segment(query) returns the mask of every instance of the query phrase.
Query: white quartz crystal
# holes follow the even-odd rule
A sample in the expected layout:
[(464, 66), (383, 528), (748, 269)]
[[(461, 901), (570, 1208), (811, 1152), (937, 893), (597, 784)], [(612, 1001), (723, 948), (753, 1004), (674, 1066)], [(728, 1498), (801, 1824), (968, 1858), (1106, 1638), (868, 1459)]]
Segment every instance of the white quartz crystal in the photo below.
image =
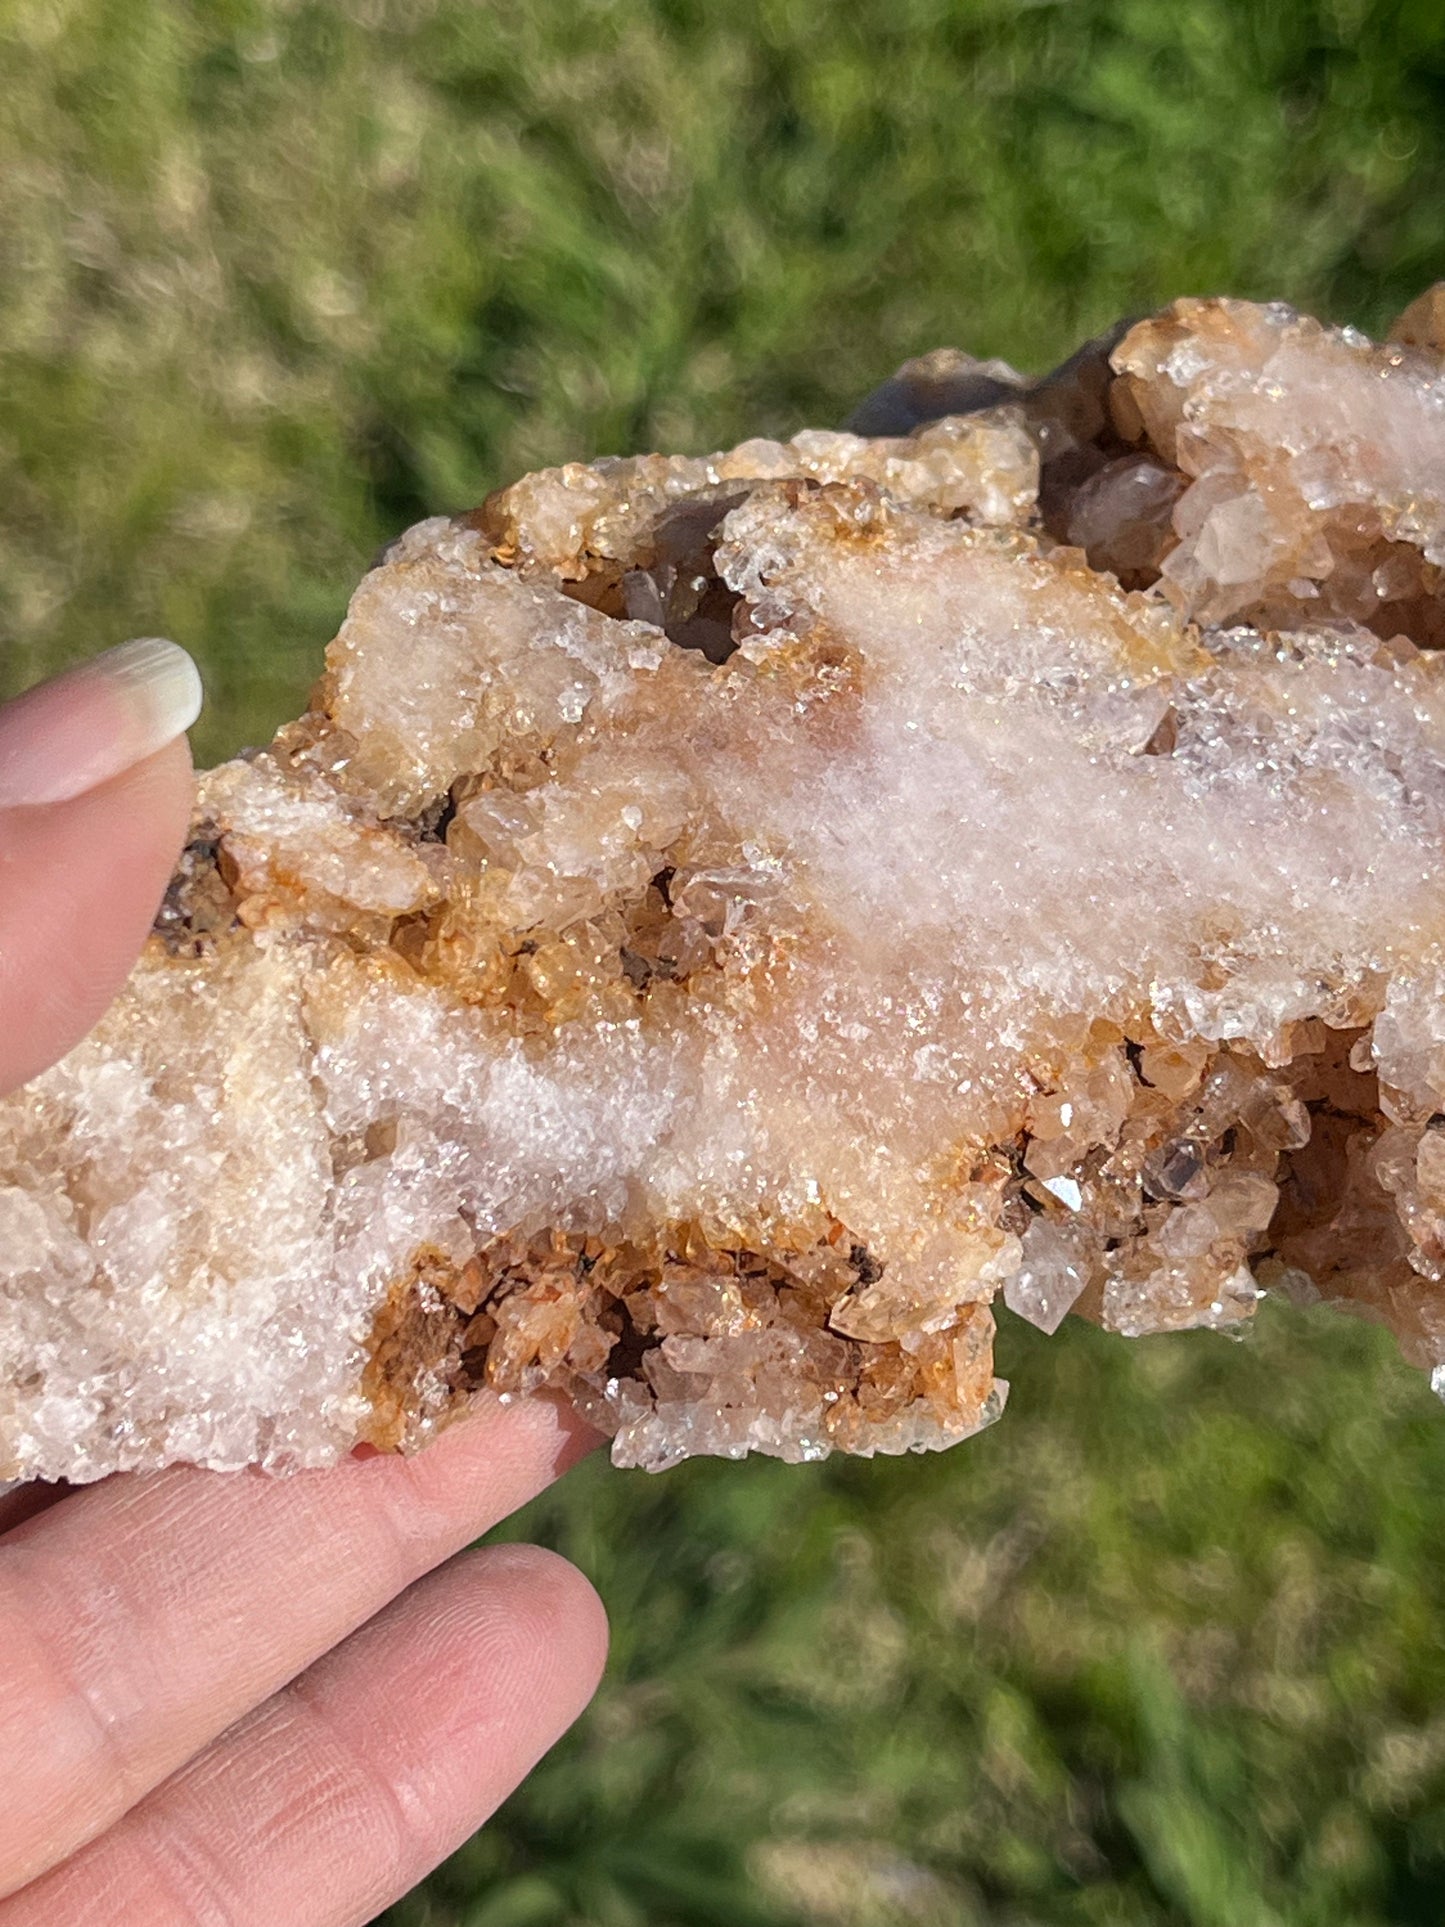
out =
[(125, 1465), (324, 1464), (359, 1442), (416, 1446), (483, 1383), (510, 1394), (557, 1388), (614, 1437), (618, 1462), (661, 1467), (691, 1453), (898, 1451), (949, 1445), (997, 1415), (992, 1299), (1052, 1331), (1073, 1307), (1125, 1333), (1242, 1323), (1271, 1279), (1303, 1281), (1389, 1320), (1421, 1364), (1445, 1366), (1445, 930), (1445, 690), (1439, 658), (1445, 378), (1429, 344), (1376, 348), (1273, 307), (1184, 302), (1032, 391), (890, 440), (816, 433), (703, 459), (648, 457), (533, 475), (471, 517), (411, 529), (359, 587), (308, 714), (268, 749), (202, 778), (192, 839), (139, 969), (94, 1036), (0, 1110), (0, 1477), (91, 1478)]

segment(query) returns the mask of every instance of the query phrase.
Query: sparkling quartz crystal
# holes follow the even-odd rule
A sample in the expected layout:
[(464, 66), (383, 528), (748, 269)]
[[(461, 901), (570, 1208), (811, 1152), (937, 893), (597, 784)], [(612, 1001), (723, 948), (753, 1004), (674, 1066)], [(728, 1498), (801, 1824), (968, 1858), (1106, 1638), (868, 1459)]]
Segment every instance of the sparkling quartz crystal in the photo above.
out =
[(120, 1466), (324, 1464), (361, 1442), (414, 1448), (478, 1391), (561, 1391), (613, 1439), (618, 1463), (662, 1468), (690, 1454), (893, 1452), (950, 1445), (994, 1418), (993, 1299), (1052, 1331), (1071, 1308), (1125, 1334), (1244, 1323), (1265, 1288), (1336, 1299), (1391, 1323), (1411, 1359), (1445, 1376), (1445, 656), (1445, 378), (1438, 291), (1414, 304), (1383, 347), (1273, 306), (1191, 300), (1100, 340), (1041, 383), (947, 352), (908, 366), (858, 412), (859, 434), (813, 432), (701, 459), (646, 456), (530, 475), (468, 517), (427, 521), (400, 538), (359, 586), (308, 713), (271, 744), (202, 777), (191, 838), (130, 985), (92, 1037), (0, 1109), (0, 1477), (93, 1478)]

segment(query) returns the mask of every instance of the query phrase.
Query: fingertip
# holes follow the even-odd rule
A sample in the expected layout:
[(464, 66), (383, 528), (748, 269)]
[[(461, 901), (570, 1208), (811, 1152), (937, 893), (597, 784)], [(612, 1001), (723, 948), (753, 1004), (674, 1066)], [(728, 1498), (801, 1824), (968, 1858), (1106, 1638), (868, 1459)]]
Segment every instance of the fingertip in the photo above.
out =
[(503, 1453), (528, 1469), (544, 1465), (549, 1478), (557, 1478), (604, 1442), (603, 1435), (583, 1418), (564, 1395), (545, 1389), (522, 1397), (502, 1396), (486, 1390), (475, 1396), (471, 1407), (436, 1443), (443, 1447), (456, 1433), (459, 1453), (469, 1450), (468, 1428), (475, 1426), (487, 1433), (491, 1455)]
[(29, 690), (0, 707), (0, 808), (37, 807), (68, 801), (131, 770), (183, 735), (197, 719), (205, 697), (198, 668), (186, 651), (167, 639), (147, 636), (124, 643)]
[(462, 1539), (475, 1536), (531, 1498), (599, 1445), (602, 1437), (562, 1398), (546, 1394), (505, 1400), (485, 1390), (422, 1450), (410, 1456), (359, 1450), (351, 1455), (347, 1473), (365, 1481), (377, 1504), (389, 1512), (400, 1535), (406, 1538), (457, 1531)]
[(571, 1687), (575, 1708), (566, 1715), (568, 1725), (592, 1699), (605, 1669), (611, 1633), (605, 1606), (594, 1585), (579, 1568), (557, 1552), (536, 1545), (521, 1543), (485, 1548), (461, 1555), (453, 1565), (500, 1601), (529, 1657), (552, 1656), (561, 1663), (558, 1668)]

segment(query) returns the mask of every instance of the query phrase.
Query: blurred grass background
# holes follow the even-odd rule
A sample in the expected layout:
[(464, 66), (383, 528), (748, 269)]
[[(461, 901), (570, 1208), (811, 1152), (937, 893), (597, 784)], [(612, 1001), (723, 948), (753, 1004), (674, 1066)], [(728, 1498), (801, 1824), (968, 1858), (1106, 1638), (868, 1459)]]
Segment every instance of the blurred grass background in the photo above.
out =
[[(1039, 369), (1118, 316), (1190, 291), (1285, 297), (1332, 318), (1377, 328), (1445, 267), (1445, 9), (1427, 0), (703, 0), (0, 0), (0, 691), (137, 631), (174, 633), (202, 659), (211, 696), (197, 748), (214, 760), (294, 713), (358, 574), (381, 541), (421, 513), (463, 507), (527, 466), (651, 446), (697, 450), (839, 417), (904, 356), (947, 341)], [(1372, 1927), (1445, 1920), (1445, 1412), (1366, 1328), (1268, 1311), (1246, 1345), (1201, 1336), (1124, 1346), (1080, 1327), (1048, 1342), (1010, 1323), (1000, 1345), (1015, 1397), (1001, 1427), (940, 1460), (802, 1467), (695, 1465), (656, 1480), (590, 1463), (516, 1525), (580, 1561), (612, 1609), (617, 1653), (595, 1710), (479, 1839), (387, 1918), (392, 1927)]]

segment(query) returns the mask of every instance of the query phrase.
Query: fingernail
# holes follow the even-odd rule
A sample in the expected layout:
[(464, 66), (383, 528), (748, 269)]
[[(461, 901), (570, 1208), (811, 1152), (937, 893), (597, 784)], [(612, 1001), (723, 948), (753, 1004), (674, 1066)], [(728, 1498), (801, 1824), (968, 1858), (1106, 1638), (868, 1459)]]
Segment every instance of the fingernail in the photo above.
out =
[(176, 644), (161, 638), (141, 638), (123, 644), (27, 692), (0, 709), (0, 808), (64, 802), (104, 783), (161, 749), (195, 722), (204, 700), (200, 674), (190, 656)]

